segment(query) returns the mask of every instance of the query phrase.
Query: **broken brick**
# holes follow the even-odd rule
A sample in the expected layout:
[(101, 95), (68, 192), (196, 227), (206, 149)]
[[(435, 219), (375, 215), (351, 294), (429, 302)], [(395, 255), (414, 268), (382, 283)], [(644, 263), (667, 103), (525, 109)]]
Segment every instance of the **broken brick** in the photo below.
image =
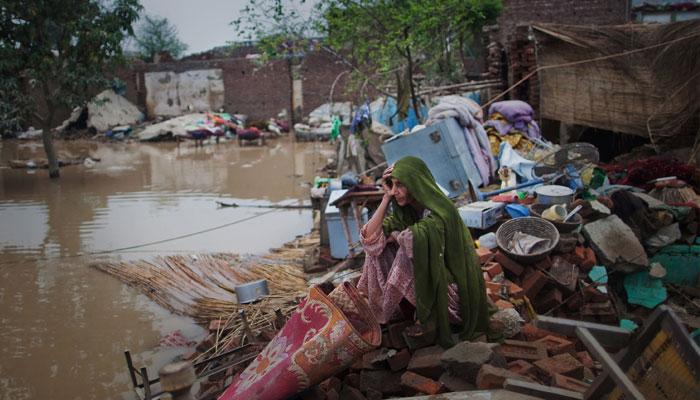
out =
[(493, 292), (490, 288), (487, 287), (486, 289), (486, 293), (490, 300), (494, 302), (500, 299), (500, 297), (497, 293)]
[(365, 393), (367, 400), (380, 400), (383, 398), (383, 394), (379, 391), (372, 389), (368, 389)]
[(348, 373), (343, 380), (343, 386), (349, 386), (357, 388), (360, 388), (360, 375), (356, 373)]
[(500, 264), (496, 262), (489, 262), (481, 269), (488, 273), (488, 275), (492, 278), (499, 274), (502, 274), (503, 272), (502, 268)]
[(406, 342), (403, 336), (403, 333), (406, 328), (412, 325), (412, 323), (408, 321), (401, 322), (395, 323), (388, 325), (387, 330), (387, 336), (389, 347), (397, 349), (407, 348)]
[(483, 271), (483, 277), (485, 282), (487, 282), (491, 280), (491, 278), (489, 274), (485, 271)]
[(373, 389), (381, 392), (385, 395), (400, 395), (402, 391), (400, 383), (400, 377), (401, 373), (384, 370), (362, 370), (360, 376), (360, 380), (359, 389), (363, 392), (367, 392), (368, 389)]
[(500, 367), (505, 367), (506, 363), (503, 357), (494, 351), (499, 345), (491, 343), (463, 341), (457, 344), (444, 352), (441, 357), (442, 364), (445, 370), (453, 375), (464, 379), (471, 383), (475, 382), (478, 372), (482, 365), (488, 363)]
[(556, 387), (581, 393), (586, 393), (590, 385), (580, 380), (563, 375), (559, 374), (554, 374), (552, 381), (552, 385)]
[(579, 379), (583, 379), (583, 364), (570, 354), (568, 353), (561, 354), (535, 361), (534, 364), (543, 375), (552, 378), (556, 374), (561, 374)]
[(434, 328), (426, 329), (426, 327), (421, 325), (416, 325), (414, 324), (403, 330), (403, 338), (409, 349), (409, 350), (413, 351), (433, 345), (435, 341), (435, 333)]
[(340, 397), (339, 392), (334, 389), (330, 389), (330, 390), (326, 392), (326, 395), (325, 400), (340, 400)]
[(521, 276), (524, 270), (524, 267), (517, 262), (511, 259), (504, 253), (499, 250), (495, 253), (494, 260), (497, 262), (506, 270), (517, 276)]
[(446, 388), (448, 392), (457, 392), (474, 390), (476, 386), (465, 379), (453, 375), (448, 372), (444, 372), (439, 379), (439, 382)]
[(577, 291), (566, 300), (566, 308), (571, 311), (577, 311), (583, 306), (584, 302), (584, 296), (578, 291)]
[(570, 261), (579, 266), (583, 272), (587, 272), (591, 270), (593, 266), (595, 266), (597, 262), (596, 258), (595, 253), (593, 249), (581, 246), (577, 246), (574, 250), (570, 257)]
[(535, 299), (535, 305), (538, 312), (543, 313), (561, 305), (563, 301), (563, 295), (559, 289), (554, 288), (545, 294), (540, 296)]
[(445, 388), (442, 384), (436, 381), (407, 370), (401, 377), (401, 385), (404, 387), (414, 391), (432, 395), (440, 393)]
[(583, 291), (583, 297), (586, 302), (599, 303), (603, 303), (608, 302), (610, 298), (607, 293), (603, 293), (593, 286), (591, 285), (585, 287)]
[(574, 352), (575, 348), (575, 343), (569, 340), (556, 336), (549, 335), (536, 341), (536, 343), (543, 343), (546, 347), (549, 355), (552, 356), (559, 354), (566, 353), (570, 353)]
[(344, 386), (342, 390), (339, 395), (340, 395), (340, 399), (345, 400), (366, 400), (366, 399), (358, 389), (350, 386)]
[(397, 371), (405, 369), (408, 365), (411, 359), (411, 353), (405, 348), (388, 358), (388, 362), (389, 366), (392, 371)]
[(507, 286), (510, 297), (517, 299), (522, 299), (524, 295), (524, 291), (521, 287), (514, 283), (510, 281), (506, 280), (505, 283)]
[(416, 351), (411, 359), (407, 368), (408, 370), (432, 379), (439, 379), (440, 375), (444, 372), (442, 366), (441, 357), (445, 351), (439, 346), (430, 346), (432, 347), (423, 348)]
[(479, 257), (479, 261), (481, 265), (483, 265), (492, 260), (494, 256), (494, 254), (490, 249), (482, 247), (476, 249), (477, 256)]
[(528, 342), (513, 340), (505, 340), (497, 349), (498, 352), (509, 361), (520, 359), (527, 360), (539, 360), (547, 357), (547, 352), (546, 348), (543, 344), (534, 342)]
[(511, 372), (521, 375), (525, 376), (534, 373), (534, 365), (522, 359), (518, 359), (510, 362), (507, 365), (507, 369)]
[(537, 327), (531, 323), (527, 323), (522, 326), (520, 333), (527, 342), (535, 341), (550, 335), (557, 336), (561, 336), (549, 330), (542, 329)]
[(579, 268), (560, 257), (555, 257), (554, 262), (549, 272), (556, 283), (569, 292), (575, 292), (578, 282)]
[(495, 367), (486, 363), (480, 369), (476, 379), (476, 385), (478, 389), (486, 390), (489, 389), (499, 389), (503, 387), (505, 379), (512, 379), (530, 381), (532, 380), (528, 378), (514, 373), (502, 368)]
[(335, 390), (338, 394), (342, 388), (342, 382), (338, 377), (334, 376), (325, 380), (318, 385), (324, 392), (328, 392), (330, 390)]
[(385, 369), (387, 365), (387, 361), (390, 355), (396, 354), (396, 350), (392, 349), (380, 348), (369, 352), (362, 355), (362, 369)]
[(590, 369), (594, 369), (594, 363), (592, 358), (588, 352), (589, 351), (581, 351), (576, 353), (577, 358), (584, 366), (585, 367)]
[(546, 284), (547, 282), (547, 277), (543, 273), (538, 270), (534, 270), (524, 277), (522, 284), (522, 287), (526, 296), (530, 299), (534, 299), (535, 297)]

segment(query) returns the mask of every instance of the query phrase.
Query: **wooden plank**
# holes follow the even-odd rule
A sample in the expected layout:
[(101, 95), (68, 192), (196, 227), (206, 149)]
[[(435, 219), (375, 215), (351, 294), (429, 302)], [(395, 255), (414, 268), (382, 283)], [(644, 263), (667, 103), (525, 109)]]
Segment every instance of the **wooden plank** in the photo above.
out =
[(616, 350), (624, 347), (628, 345), (631, 337), (631, 333), (624, 329), (614, 326), (582, 321), (559, 318), (538, 315), (537, 319), (534, 321), (536, 326), (542, 329), (549, 330), (566, 336), (575, 337), (577, 328), (585, 328), (592, 332), (599, 342), (605, 347)]
[(578, 392), (563, 389), (554, 387), (545, 386), (540, 384), (518, 380), (510, 379), (506, 379), (504, 383), (504, 389), (514, 392), (533, 396), (547, 400), (583, 400), (583, 394)]

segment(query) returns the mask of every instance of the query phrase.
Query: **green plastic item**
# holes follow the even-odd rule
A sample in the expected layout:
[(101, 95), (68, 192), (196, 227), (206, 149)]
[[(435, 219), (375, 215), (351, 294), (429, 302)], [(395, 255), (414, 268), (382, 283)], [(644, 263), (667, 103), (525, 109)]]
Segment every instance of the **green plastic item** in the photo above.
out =
[(598, 290), (603, 293), (607, 293), (607, 288), (605, 285), (608, 281), (607, 269), (603, 266), (595, 265), (591, 270), (588, 275), (591, 280)]
[(631, 332), (634, 332), (638, 327), (638, 326), (634, 321), (627, 319), (621, 319), (619, 324), (621, 328), (627, 330)]
[(624, 285), (627, 295), (629, 303), (634, 304), (641, 305), (647, 308), (652, 309), (665, 301), (667, 297), (667, 291), (663, 284), (662, 280), (658, 279), (654, 279), (650, 277), (647, 271), (641, 271), (627, 275), (624, 279)]
[(667, 273), (663, 280), (674, 284), (686, 286), (695, 286), (698, 281), (698, 277), (700, 274), (700, 245), (670, 245), (663, 248), (651, 258), (650, 262), (658, 262), (666, 269)]

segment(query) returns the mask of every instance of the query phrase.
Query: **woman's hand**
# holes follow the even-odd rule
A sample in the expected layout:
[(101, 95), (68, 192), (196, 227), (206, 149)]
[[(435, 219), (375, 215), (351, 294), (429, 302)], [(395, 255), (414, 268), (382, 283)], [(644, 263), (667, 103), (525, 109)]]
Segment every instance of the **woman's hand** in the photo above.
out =
[(389, 198), (393, 197), (393, 182), (391, 182), (391, 174), (393, 171), (393, 165), (385, 169), (382, 175), (382, 187), (385, 194), (385, 198)]

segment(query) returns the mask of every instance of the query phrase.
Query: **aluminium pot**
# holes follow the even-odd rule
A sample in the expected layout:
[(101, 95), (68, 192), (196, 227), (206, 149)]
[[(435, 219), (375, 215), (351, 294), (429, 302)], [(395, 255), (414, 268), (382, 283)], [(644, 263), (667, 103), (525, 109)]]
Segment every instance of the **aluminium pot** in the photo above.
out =
[(559, 185), (543, 185), (536, 188), (535, 192), (537, 195), (537, 203), (545, 205), (550, 205), (561, 204), (568, 205), (574, 200), (574, 190), (568, 187)]
[(267, 281), (266, 279), (259, 280), (248, 282), (234, 287), (238, 303), (241, 304), (245, 304), (254, 302), (268, 295), (269, 291)]

